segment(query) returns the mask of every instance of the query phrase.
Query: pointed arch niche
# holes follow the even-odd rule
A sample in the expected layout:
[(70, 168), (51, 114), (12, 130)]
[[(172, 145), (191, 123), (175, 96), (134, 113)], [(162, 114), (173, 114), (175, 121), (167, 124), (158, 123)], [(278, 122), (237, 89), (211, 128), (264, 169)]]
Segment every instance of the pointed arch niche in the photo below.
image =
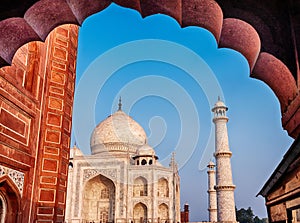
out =
[(143, 223), (147, 222), (147, 206), (145, 204), (141, 203), (137, 203), (134, 207), (133, 212), (134, 223)]
[(15, 184), (14, 183), (9, 177), (5, 176), (0, 178), (0, 223), (11, 223), (18, 222), (18, 221), (21, 216), (19, 216), (20, 210), (20, 196), (19, 191)]
[(82, 219), (91, 222), (100, 222), (105, 223), (110, 222), (114, 222), (115, 214), (115, 185), (111, 180), (107, 178), (102, 175), (99, 175), (86, 182), (83, 193)]
[(137, 177), (134, 181), (133, 190), (133, 196), (136, 197), (143, 196), (147, 196), (148, 192), (147, 187), (147, 180), (143, 177), (139, 176), (141, 177)]
[(158, 210), (158, 216), (159, 222), (164, 223), (169, 222), (169, 210), (168, 206), (164, 203), (163, 203), (159, 205)]
[(0, 223), (5, 223), (7, 212), (7, 204), (5, 196), (1, 193), (0, 194)]
[(158, 182), (158, 188), (157, 195), (160, 197), (169, 197), (169, 188), (168, 181), (164, 178), (160, 178)]

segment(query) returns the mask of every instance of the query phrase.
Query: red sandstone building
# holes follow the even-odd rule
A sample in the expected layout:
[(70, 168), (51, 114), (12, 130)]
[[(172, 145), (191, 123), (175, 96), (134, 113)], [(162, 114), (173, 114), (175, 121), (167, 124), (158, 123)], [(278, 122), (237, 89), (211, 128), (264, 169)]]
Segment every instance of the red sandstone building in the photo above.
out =
[(295, 223), (300, 222), (300, 156), (300, 138), (298, 137), (289, 149), (284, 156), (282, 160), (277, 167), (263, 187), (259, 193), (261, 195), (265, 198), (267, 208), (270, 222), (291, 222)]
[(73, 25), (67, 25), (54, 29), (45, 42), (32, 42), (19, 49), (15, 56), (11, 66), (2, 68), (0, 72), (0, 121), (1, 125), (0, 130), (1, 149), (0, 164), (0, 186), (1, 206), (6, 214), (6, 222), (33, 222), (37, 220), (50, 219), (54, 222), (63, 222), (65, 205), (69, 156), (72, 110), (74, 87), (78, 26)]
[[(0, 222), (63, 222), (66, 195), (72, 111), (74, 90), (78, 30), (78, 26), (89, 16), (106, 8), (112, 2), (108, 0), (26, 0), (20, 1), (2, 0), (0, 14), (0, 95), (0, 203), (1, 213)], [(176, 0), (172, 1), (160, 0), (115, 0), (116, 3), (139, 11), (143, 17), (157, 13), (162, 13), (173, 17), (184, 27), (193, 25), (206, 28), (213, 33), (219, 46), (233, 49), (244, 55), (250, 67), (250, 76), (263, 81), (274, 91), (281, 105), (282, 125), (291, 137), (297, 139), (279, 166), (266, 184), (261, 193), (266, 198), (270, 222), (281, 222), (290, 221), (291, 213), (300, 206), (299, 159), (300, 107), (300, 73), (299, 69), (300, 29), (300, 0), (283, 1), (279, 0), (256, 1), (252, 0), (236, 1), (216, 0)], [(44, 42), (30, 42), (35, 40)], [(63, 24), (76, 24), (61, 26)]]
[(185, 210), (181, 211), (181, 223), (188, 223), (189, 221), (189, 206), (186, 202), (186, 204), (184, 204), (184, 209)]

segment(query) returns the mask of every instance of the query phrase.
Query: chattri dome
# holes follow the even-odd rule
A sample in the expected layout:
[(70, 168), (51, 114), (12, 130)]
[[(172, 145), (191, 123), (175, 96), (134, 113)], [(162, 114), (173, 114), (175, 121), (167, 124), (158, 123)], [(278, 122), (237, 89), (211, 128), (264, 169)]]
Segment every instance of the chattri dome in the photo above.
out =
[(215, 103), (214, 107), (226, 107), (226, 106), (223, 101), (219, 100)]
[(113, 114), (109, 116), (103, 121), (96, 126), (91, 136), (90, 143), (92, 155), (97, 154), (109, 151), (136, 153), (137, 149), (138, 148), (146, 143), (147, 143), (147, 137), (145, 132), (143, 128), (134, 120), (128, 115), (122, 111), (119, 104), (119, 110)]
[(221, 97), (218, 97), (218, 101), (215, 103), (213, 108), (212, 109), (213, 112), (217, 110), (219, 108), (225, 109), (227, 112), (228, 109), (225, 104), (220, 98)]
[(213, 161), (210, 161), (207, 166), (208, 167), (215, 167), (215, 165)]
[(155, 156), (155, 151), (152, 147), (147, 144), (144, 144), (144, 145), (139, 148), (138, 148), (137, 152), (137, 156)]

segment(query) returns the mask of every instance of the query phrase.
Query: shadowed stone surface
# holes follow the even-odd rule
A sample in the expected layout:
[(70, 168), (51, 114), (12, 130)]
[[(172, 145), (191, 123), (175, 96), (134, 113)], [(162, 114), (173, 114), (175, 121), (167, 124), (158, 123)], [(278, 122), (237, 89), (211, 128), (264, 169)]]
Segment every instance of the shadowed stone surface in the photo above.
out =
[(231, 48), (241, 53), (245, 56), (248, 61), (251, 71), (258, 56), (260, 49), (260, 41), (259, 37), (257, 33), (253, 27), (247, 23), (241, 20), (229, 18), (228, 19), (224, 19), (223, 24), (221, 36), (219, 46), (222, 47)]
[(163, 0), (159, 1), (155, 0), (142, 0), (141, 2), (140, 0), (142, 16), (144, 17), (155, 14), (159, 13), (168, 15), (176, 19), (179, 24), (181, 24), (181, 13), (182, 9), (181, 4), (181, 0)]
[(218, 4), (215, 1), (211, 0), (196, 0), (194, 1), (183, 1), (182, 4), (182, 25), (183, 27), (190, 26), (197, 26), (205, 28), (211, 31), (215, 37), (218, 43), (220, 36), (222, 27), (223, 19), (223, 14), (222, 10)]
[(285, 112), (290, 102), (296, 97), (297, 93), (297, 88), (295, 79), (293, 77), (284, 63), (283, 63), (271, 54), (263, 52), (261, 53), (251, 76), (255, 78), (263, 81), (268, 84), (270, 88), (274, 91), (280, 102), (282, 111)]

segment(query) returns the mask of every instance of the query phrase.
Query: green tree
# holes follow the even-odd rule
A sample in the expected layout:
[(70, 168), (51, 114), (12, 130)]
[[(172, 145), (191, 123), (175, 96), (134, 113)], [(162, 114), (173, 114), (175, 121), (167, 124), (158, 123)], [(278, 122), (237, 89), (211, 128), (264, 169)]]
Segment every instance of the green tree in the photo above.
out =
[(239, 211), (235, 206), (236, 214), (236, 220), (241, 223), (268, 223), (268, 219), (266, 218), (261, 219), (257, 216), (255, 216), (251, 208), (252, 207), (248, 207), (248, 209), (241, 208)]
[(254, 223), (261, 223), (261, 221), (256, 215), (253, 220)]
[(255, 218), (253, 220), (254, 223), (267, 223), (267, 221), (268, 223), (267, 218), (260, 219), (258, 216), (255, 216)]
[(254, 215), (252, 210), (249, 206), (247, 210), (243, 208), (242, 208), (239, 210), (237, 210), (236, 215), (237, 221), (241, 223), (254, 223)]
[(263, 223), (263, 221), (262, 220), (257, 217), (259, 216), (255, 216), (255, 218), (253, 220), (254, 223)]

